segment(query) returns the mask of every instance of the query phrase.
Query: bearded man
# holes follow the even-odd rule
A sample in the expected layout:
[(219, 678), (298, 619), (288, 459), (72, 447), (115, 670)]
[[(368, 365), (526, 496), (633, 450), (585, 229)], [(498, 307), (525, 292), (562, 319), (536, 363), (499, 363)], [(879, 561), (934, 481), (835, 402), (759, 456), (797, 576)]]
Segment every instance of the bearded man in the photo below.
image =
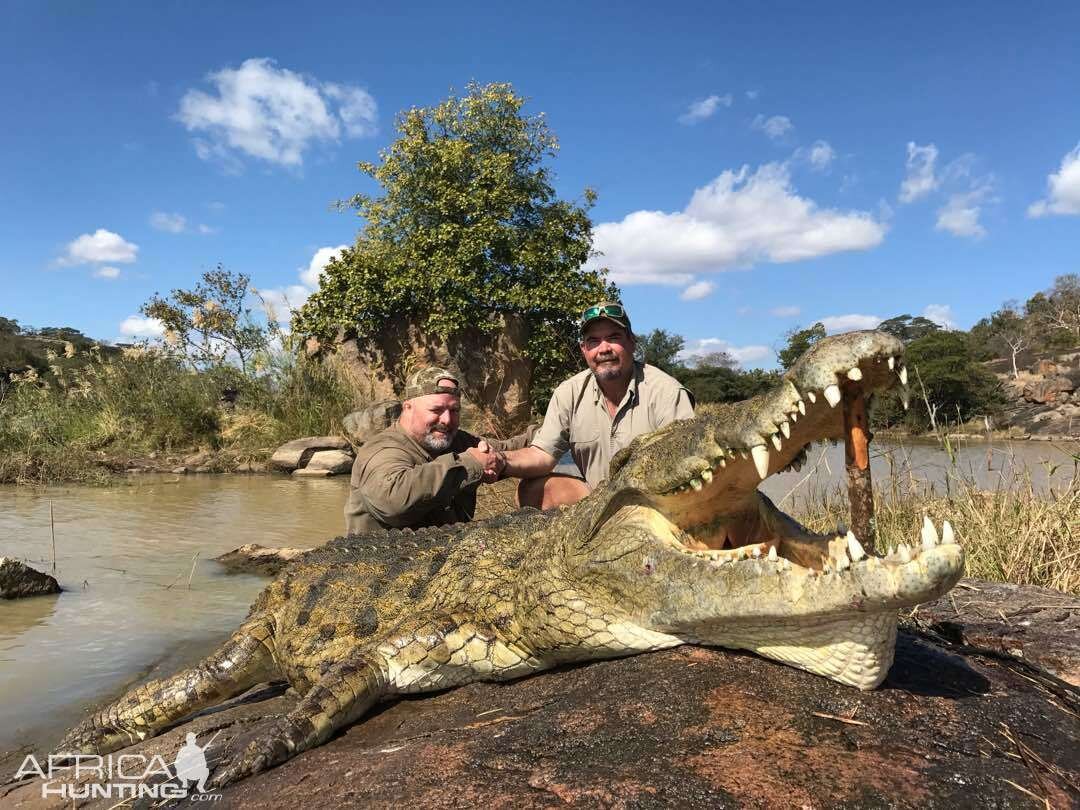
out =
[(505, 463), (502, 451), (526, 447), (533, 430), (504, 441), (479, 438), (459, 429), (461, 393), (457, 377), (446, 369), (433, 367), (414, 372), (406, 382), (402, 412), (397, 422), (363, 445), (353, 464), (350, 493), (345, 508), (346, 532), (351, 534), (383, 529), (433, 526), (472, 520), (475, 510), (478, 484), (495, 482), (503, 472)]
[[(520, 505), (545, 509), (578, 501), (607, 477), (611, 459), (637, 436), (657, 430), (670, 422), (693, 417), (694, 400), (690, 392), (669, 374), (634, 359), (636, 343), (628, 314), (620, 302), (605, 301), (584, 310), (579, 322), (580, 350), (588, 368), (560, 384), (553, 393), (543, 423), (527, 447), (506, 454), (505, 475), (521, 478), (517, 496)], [(559, 460), (568, 450), (582, 477), (552, 473)]]

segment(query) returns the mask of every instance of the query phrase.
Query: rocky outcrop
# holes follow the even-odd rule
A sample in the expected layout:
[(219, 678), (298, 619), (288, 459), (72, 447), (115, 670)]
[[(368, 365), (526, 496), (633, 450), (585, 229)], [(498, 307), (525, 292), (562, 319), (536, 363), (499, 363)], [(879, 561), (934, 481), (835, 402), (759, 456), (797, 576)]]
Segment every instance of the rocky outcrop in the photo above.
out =
[[(1076, 634), (1061, 629), (1046, 604), (1076, 605), (1075, 598), (1040, 589), (1009, 589), (1002, 611), (1010, 624), (1029, 621), (1024, 659), (975, 643), (974, 626), (991, 625), (1000, 593), (981, 581), (966, 580), (949, 596), (921, 608), (899, 637), (895, 662), (882, 688), (865, 693), (747, 654), (692, 647), (565, 668), (504, 684), (474, 684), (440, 694), (388, 703), (325, 744), (267, 772), (225, 789), (215, 808), (288, 808), (317, 802), (327, 806), (404, 807), (605, 807), (768, 808), (775, 807), (922, 808), (1074, 806), (1080, 796), (1080, 692), (1034, 664), (1036, 633), (1076, 648)], [(240, 745), (295, 704), (295, 695), (260, 686), (226, 706), (128, 750), (160, 755), (171, 764), (189, 731), (203, 744), (219, 733), (207, 753), (212, 766), (227, 745)], [(42, 801), (37, 783), (0, 788), (0, 804), (14, 808), (60, 806)], [(932, 628), (945, 620), (959, 626), (965, 643), (954, 642)]]
[(290, 561), (309, 550), (301, 548), (270, 548), (255, 544), (246, 544), (213, 559), (222, 565), (231, 573), (245, 573), (263, 576), (274, 576)]
[(61, 593), (62, 589), (55, 578), (51, 576), (38, 571), (15, 559), (7, 557), (0, 557), (0, 599), (13, 599), (31, 596)]
[(343, 428), (354, 444), (358, 446), (369, 440), (398, 419), (401, 413), (401, 402), (395, 399), (385, 399), (365, 408), (351, 412), (342, 419)]
[(997, 360), (987, 364), (988, 368), (995, 372), (1001, 382), (1008, 400), (998, 426), (1012, 435), (1025, 438), (1055, 440), (1074, 440), (1080, 437), (1080, 352), (1072, 351), (1040, 356), (1027, 356), (1024, 368), (1016, 379), (1012, 378), (1010, 364), (1004, 360)]
[[(291, 472), (308, 467), (316, 454), (331, 451), (336, 451), (349, 456), (351, 469), (352, 447), (347, 438), (333, 436), (310, 437), (293, 440), (279, 447), (270, 458), (269, 464), (272, 469), (284, 472)], [(318, 468), (320, 476), (330, 474), (326, 465), (331, 465), (331, 457), (326, 456)], [(341, 466), (341, 456), (334, 456), (339, 466)]]
[(1053, 376), (1034, 380), (1025, 383), (1022, 390), (1023, 397), (1026, 401), (1041, 404), (1064, 402), (1068, 402), (1070, 393), (1076, 388), (1075, 384), (1067, 376)]

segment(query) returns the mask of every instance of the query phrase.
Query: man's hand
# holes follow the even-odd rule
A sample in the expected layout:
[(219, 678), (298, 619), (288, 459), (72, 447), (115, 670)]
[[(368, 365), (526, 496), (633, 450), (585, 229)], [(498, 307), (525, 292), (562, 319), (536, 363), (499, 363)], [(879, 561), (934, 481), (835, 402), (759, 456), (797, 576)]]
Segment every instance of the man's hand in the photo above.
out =
[(483, 465), (484, 469), (481, 479), (482, 483), (492, 483), (498, 480), (506, 464), (504, 452), (492, 448), (486, 440), (481, 439), (476, 447), (467, 449), (466, 452), (472, 456)]

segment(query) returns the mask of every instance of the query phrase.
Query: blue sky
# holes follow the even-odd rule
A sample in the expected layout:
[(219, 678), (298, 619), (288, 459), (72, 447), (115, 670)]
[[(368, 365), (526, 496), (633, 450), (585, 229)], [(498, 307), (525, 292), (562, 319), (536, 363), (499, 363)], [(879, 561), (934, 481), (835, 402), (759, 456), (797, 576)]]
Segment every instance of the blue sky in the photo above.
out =
[(860, 3), (545, 4), (542, 10), (501, 4), (332, 4), (256, 4), (5, 2), (0, 42), (0, 97), (7, 112), (0, 139), (0, 314), (31, 326), (66, 325), (107, 341), (153, 335), (154, 327), (133, 316), (152, 293), (190, 285), (216, 263), (251, 275), (255, 286), (296, 302), (317, 283), (318, 266), (336, 246), (352, 242), (361, 223), (353, 214), (332, 210), (332, 201), (375, 188), (354, 167), (393, 140), (396, 111), (434, 103), (469, 82), (509, 81), (530, 100), (527, 112), (544, 113), (562, 145), (553, 167), (560, 195), (577, 199), (586, 185), (598, 190), (595, 238), (640, 332), (659, 326), (685, 336), (689, 350), (729, 349), (748, 366), (770, 364), (783, 331), (823, 319), (833, 330), (870, 325), (875, 318), (924, 313), (964, 329), (1008, 299), (1024, 299), (1060, 274), (1080, 271), (1080, 61), (1075, 57), (1080, 4), (903, 4), (887, 9)]

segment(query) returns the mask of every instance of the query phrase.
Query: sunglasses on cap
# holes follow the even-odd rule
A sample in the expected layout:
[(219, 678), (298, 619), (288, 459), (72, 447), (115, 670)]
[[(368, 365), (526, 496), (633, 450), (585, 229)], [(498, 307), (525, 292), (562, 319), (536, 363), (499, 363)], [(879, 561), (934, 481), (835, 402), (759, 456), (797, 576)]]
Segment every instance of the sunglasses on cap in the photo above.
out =
[(601, 317), (608, 317), (622, 319), (627, 319), (627, 315), (623, 306), (619, 304), (605, 304), (590, 307), (584, 310), (581, 317), (582, 323)]

